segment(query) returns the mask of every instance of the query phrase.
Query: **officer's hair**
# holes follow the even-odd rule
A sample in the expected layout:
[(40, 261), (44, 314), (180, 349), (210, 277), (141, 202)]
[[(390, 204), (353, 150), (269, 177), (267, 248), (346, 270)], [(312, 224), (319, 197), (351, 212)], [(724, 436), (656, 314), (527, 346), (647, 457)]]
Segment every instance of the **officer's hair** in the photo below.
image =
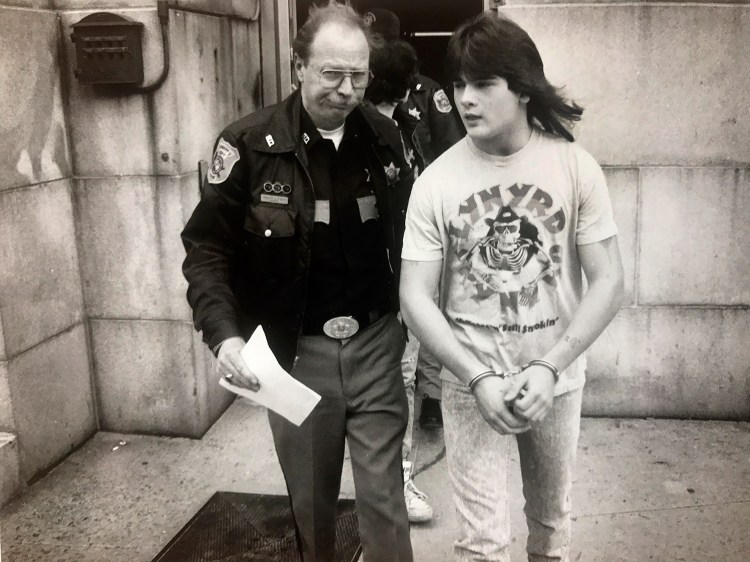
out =
[(408, 43), (401, 40), (393, 40), (382, 42), (372, 49), (370, 61), (370, 68), (374, 77), (365, 92), (365, 98), (376, 105), (384, 102), (393, 103), (400, 101), (406, 94), (408, 89), (415, 85), (417, 78), (417, 69), (418, 61), (415, 49)]
[(529, 123), (537, 122), (545, 131), (558, 135), (569, 141), (575, 140), (568, 127), (571, 123), (579, 120), (584, 109), (572, 101), (566, 101), (559, 89), (550, 84), (544, 74), (543, 63), (535, 44), (526, 31), (510, 20), (491, 12), (485, 12), (468, 20), (456, 29), (449, 42), (446, 58), (446, 66), (450, 79), (456, 81), (476, 81), (500, 77), (506, 80), (511, 91), (529, 96), (527, 111)]
[(339, 3), (334, 0), (329, 0), (327, 5), (321, 6), (313, 4), (310, 9), (308, 19), (298, 31), (293, 43), (294, 52), (303, 61), (307, 61), (310, 54), (310, 47), (322, 26), (332, 23), (336, 23), (348, 28), (362, 31), (370, 45), (372, 41), (371, 33), (361, 17), (351, 6), (348, 0), (343, 3)]

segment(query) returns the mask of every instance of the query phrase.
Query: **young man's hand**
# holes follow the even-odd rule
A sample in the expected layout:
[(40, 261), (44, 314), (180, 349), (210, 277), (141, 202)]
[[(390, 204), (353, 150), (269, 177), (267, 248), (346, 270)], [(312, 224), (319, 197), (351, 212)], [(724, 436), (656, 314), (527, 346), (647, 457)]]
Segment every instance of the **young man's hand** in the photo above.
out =
[(527, 420), (515, 415), (508, 407), (505, 397), (509, 390), (508, 382), (499, 377), (491, 376), (478, 381), (473, 391), (481, 414), (491, 427), (501, 434), (515, 434), (524, 432), (531, 428)]
[(544, 419), (552, 405), (554, 393), (554, 376), (548, 368), (538, 365), (531, 365), (514, 378), (505, 396), (505, 400), (513, 403), (513, 411), (519, 417), (530, 422), (537, 422)]
[(246, 388), (254, 392), (258, 391), (260, 387), (258, 379), (250, 370), (241, 355), (241, 351), (245, 345), (245, 341), (239, 337), (232, 337), (222, 343), (217, 356), (217, 374), (221, 377), (225, 378), (235, 385)]

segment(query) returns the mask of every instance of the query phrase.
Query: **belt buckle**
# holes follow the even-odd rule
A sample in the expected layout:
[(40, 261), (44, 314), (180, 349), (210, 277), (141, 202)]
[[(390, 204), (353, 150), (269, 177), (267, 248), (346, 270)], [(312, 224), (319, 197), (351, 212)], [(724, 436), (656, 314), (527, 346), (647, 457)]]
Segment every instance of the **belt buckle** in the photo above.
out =
[(359, 329), (359, 324), (357, 320), (350, 316), (340, 316), (332, 318), (324, 323), (323, 330), (326, 335), (332, 338), (341, 340), (351, 338)]

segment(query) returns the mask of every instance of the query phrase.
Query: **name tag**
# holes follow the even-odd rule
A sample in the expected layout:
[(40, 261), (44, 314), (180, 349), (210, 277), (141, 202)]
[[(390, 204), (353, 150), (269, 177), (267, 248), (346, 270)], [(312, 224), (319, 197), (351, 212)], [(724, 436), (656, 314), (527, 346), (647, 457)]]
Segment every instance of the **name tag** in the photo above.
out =
[(261, 202), (274, 203), (284, 205), (288, 205), (289, 201), (288, 196), (272, 195), (267, 194), (263, 192), (260, 196)]
[(330, 200), (316, 200), (315, 205), (315, 210), (314, 221), (326, 224), (330, 224)]
[(357, 203), (359, 208), (360, 218), (363, 223), (369, 220), (378, 219), (378, 212), (376, 202), (376, 197), (372, 195), (365, 197), (357, 198)]

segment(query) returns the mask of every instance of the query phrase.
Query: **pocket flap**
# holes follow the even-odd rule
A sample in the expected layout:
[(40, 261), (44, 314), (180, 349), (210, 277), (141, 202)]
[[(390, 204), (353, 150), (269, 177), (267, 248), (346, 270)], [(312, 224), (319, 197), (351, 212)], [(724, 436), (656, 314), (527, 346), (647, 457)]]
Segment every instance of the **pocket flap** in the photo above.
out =
[(245, 224), (245, 229), (257, 235), (270, 238), (275, 237), (286, 237), (293, 236), (295, 232), (295, 228), (297, 211), (292, 209), (280, 208), (263, 205), (258, 205), (254, 206), (249, 206), (246, 211)]

